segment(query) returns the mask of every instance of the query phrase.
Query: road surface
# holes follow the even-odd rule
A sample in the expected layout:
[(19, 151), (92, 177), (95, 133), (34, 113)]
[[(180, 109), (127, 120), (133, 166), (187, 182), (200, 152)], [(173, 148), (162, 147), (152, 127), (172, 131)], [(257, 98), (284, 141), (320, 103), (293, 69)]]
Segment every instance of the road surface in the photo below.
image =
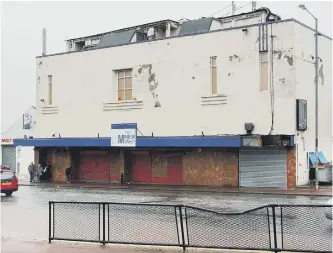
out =
[[(241, 212), (253, 208), (268, 204), (321, 204), (326, 203), (328, 197), (290, 196), (282, 195), (252, 194), (233, 194), (205, 192), (180, 192), (174, 191), (170, 192), (156, 191), (145, 191), (137, 192), (133, 190), (114, 190), (92, 189), (54, 188), (45, 188), (29, 186), (21, 186), (19, 191), (14, 193), (11, 197), (2, 197), (1, 202), (1, 220), (2, 224), (1, 239), (7, 241), (33, 241), (46, 242), (48, 238), (48, 201), (95, 201), (108, 202), (131, 203), (164, 204), (181, 204), (214, 210), (222, 212)], [(147, 218), (146, 222), (137, 215), (123, 215), (115, 213), (113, 217), (119, 216), (117, 226), (127, 228), (136, 223), (142, 226), (150, 221), (149, 218), (154, 216), (148, 216), (153, 212), (146, 210)], [(207, 229), (207, 231), (212, 229), (214, 224), (208, 224), (201, 219), (197, 219), (193, 225), (190, 225), (192, 230), (197, 230), (201, 227)], [(159, 225), (163, 225), (169, 228), (174, 228), (174, 220), (170, 221), (171, 215), (170, 217), (161, 219), (161, 224), (155, 224), (157, 231)], [(154, 232), (155, 236), (162, 235), (165, 241), (176, 241), (173, 234), (164, 235)], [(67, 218), (69, 222), (77, 217), (81, 219), (83, 224), (86, 220), (84, 216), (80, 217), (80, 212), (77, 212), (73, 219)], [(117, 231), (111, 229), (110, 236)], [(244, 230), (252, 229), (244, 225)], [(241, 229), (238, 234), (244, 234)], [(67, 231), (73, 233), (74, 229)], [(197, 239), (204, 240), (201, 236)], [(71, 217), (69, 213), (67, 217)], [(121, 235), (117, 235), (121, 239)], [(260, 230), (258, 236), (260, 236)]]

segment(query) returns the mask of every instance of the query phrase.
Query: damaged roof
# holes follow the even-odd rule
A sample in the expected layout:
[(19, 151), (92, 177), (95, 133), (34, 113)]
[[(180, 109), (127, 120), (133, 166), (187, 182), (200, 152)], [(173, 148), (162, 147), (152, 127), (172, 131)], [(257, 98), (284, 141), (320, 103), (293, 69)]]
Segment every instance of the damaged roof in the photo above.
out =
[(135, 29), (140, 27), (151, 26), (159, 25), (165, 23), (169, 23), (167, 22), (173, 23), (178, 25), (179, 23), (179, 22), (169, 19), (165, 19), (167, 20), (163, 20), (147, 23), (140, 25), (133, 26), (131, 27), (123, 28), (107, 32), (96, 34), (82, 37), (78, 37), (65, 40), (68, 41), (76, 40), (85, 39), (93, 37), (98, 37), (107, 35), (113, 33), (121, 32), (130, 30)]
[(212, 17), (208, 18), (203, 18), (196, 20), (190, 20), (183, 23), (182, 22), (181, 28), (179, 32), (179, 35), (195, 34), (209, 31), (212, 23), (213, 19)]
[(133, 30), (126, 31), (110, 34), (102, 37), (96, 48), (100, 48), (113, 46), (120, 45), (129, 44), (135, 32), (134, 28)]

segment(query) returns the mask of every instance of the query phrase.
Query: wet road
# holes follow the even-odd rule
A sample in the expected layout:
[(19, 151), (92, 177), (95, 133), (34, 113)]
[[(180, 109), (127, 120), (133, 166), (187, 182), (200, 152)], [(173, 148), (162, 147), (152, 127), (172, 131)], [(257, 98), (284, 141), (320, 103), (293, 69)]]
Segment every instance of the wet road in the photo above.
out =
[(25, 240), (29, 241), (34, 240), (47, 240), (48, 234), (48, 201), (96, 201), (128, 203), (170, 204), (184, 204), (204, 208), (226, 212), (237, 212), (267, 204), (322, 204), (327, 201), (327, 197), (288, 196), (278, 195), (238, 194), (191, 192), (181, 192), (143, 191), (139, 192), (132, 190), (114, 190), (92, 189), (54, 188), (45, 188), (26, 186), (21, 186), (18, 192), (16, 192), (10, 197), (6, 197), (2, 195), (1, 202), (2, 211), (1, 215), (2, 229), (1, 233), (2, 238), (8, 238), (16, 240)]

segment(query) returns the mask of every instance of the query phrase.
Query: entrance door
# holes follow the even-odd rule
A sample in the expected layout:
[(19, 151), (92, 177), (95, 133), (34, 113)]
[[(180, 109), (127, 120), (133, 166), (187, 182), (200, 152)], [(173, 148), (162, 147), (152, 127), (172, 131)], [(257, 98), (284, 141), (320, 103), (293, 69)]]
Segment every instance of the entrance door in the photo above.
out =
[(152, 180), (152, 169), (151, 154), (148, 152), (136, 152), (132, 157), (132, 181), (135, 182), (143, 182), (150, 183)]

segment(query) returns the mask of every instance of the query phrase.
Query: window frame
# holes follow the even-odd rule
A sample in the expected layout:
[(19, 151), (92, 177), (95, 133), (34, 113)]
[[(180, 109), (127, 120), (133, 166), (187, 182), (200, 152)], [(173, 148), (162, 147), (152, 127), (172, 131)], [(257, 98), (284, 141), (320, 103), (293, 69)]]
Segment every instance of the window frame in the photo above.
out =
[(307, 100), (301, 99), (296, 99), (296, 125), (297, 131), (303, 131), (307, 130), (307, 121), (308, 123), (307, 116)]
[[(266, 51), (264, 51), (259, 53), (260, 65), (259, 70), (260, 68), (260, 75), (259, 73), (260, 79), (259, 83), (260, 85), (260, 91), (269, 91), (269, 71), (268, 56), (268, 52)], [(267, 71), (266, 75), (267, 83), (264, 87), (263, 80), (263, 70), (264, 72), (263, 64), (267, 65), (266, 66), (265, 71)]]
[[(129, 101), (133, 101), (133, 77), (132, 72), (133, 74), (133, 70), (132, 68), (128, 68), (126, 69), (120, 69), (115, 71), (117, 83), (117, 101), (120, 102)], [(126, 99), (126, 91), (130, 91), (130, 99)], [(130, 79), (131, 81), (129, 86), (131, 87), (129, 88), (127, 87), (126, 80)], [(123, 84), (120, 84), (120, 80), (123, 79)], [(122, 96), (120, 96), (121, 92), (123, 92)], [(130, 72), (130, 73), (128, 76), (127, 73)], [(124, 99), (119, 99), (122, 97)], [(119, 87), (122, 86), (124, 87)]]
[(53, 105), (53, 77), (52, 75), (48, 75), (48, 88), (47, 86), (48, 94), (48, 104), (49, 106)]
[[(210, 57), (210, 91), (211, 95), (216, 95), (218, 94), (217, 75), (217, 56), (214, 56)], [(214, 76), (214, 69), (215, 71), (215, 79)], [(215, 65), (214, 63), (215, 61)], [(215, 89), (215, 93), (214, 91)]]

